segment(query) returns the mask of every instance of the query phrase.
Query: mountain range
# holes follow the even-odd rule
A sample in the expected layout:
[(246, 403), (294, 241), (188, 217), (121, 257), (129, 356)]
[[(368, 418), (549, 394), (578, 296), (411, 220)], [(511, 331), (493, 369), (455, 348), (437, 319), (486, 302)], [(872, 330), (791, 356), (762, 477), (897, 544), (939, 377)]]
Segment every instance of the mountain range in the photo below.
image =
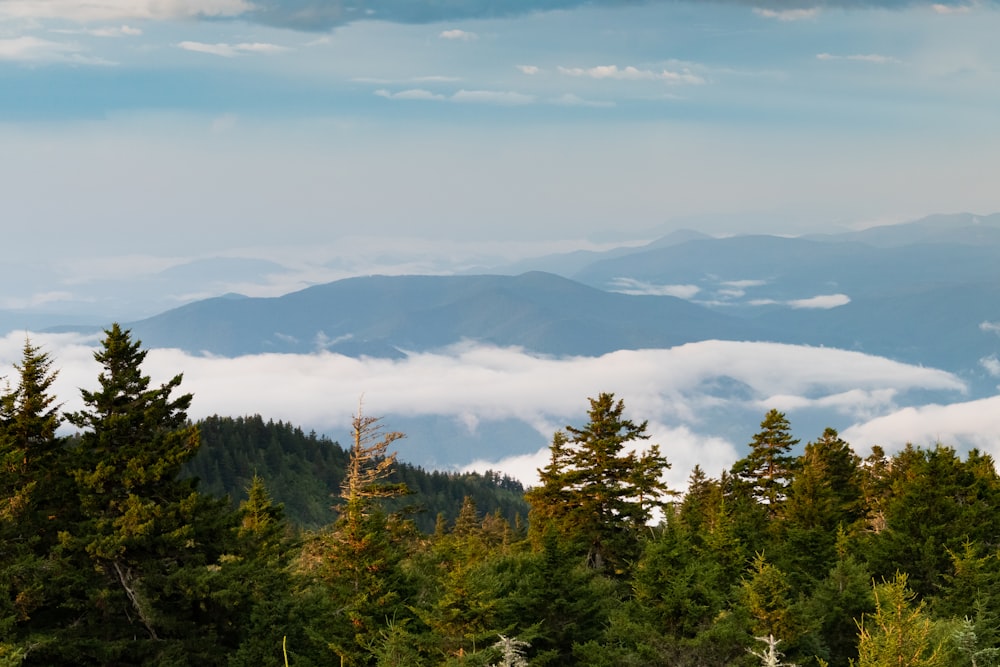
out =
[[(704, 462), (704, 447), (716, 447), (715, 460), (725, 461), (749, 435), (762, 406), (796, 405), (795, 422), (808, 435), (830, 425), (851, 429), (902, 408), (994, 397), (1000, 372), (1000, 215), (959, 214), (836, 234), (803, 236), (747, 235), (716, 238), (682, 229), (640, 246), (625, 244), (602, 252), (578, 251), (442, 275), (370, 275), (325, 282), (270, 298), (226, 293), (123, 322), (147, 348), (175, 348), (188, 353), (188, 366), (215, 359), (250, 360), (261, 354), (315, 355), (327, 352), (360, 361), (361, 373), (344, 379), (346, 396), (374, 387), (375, 399), (396, 406), (388, 421), (420, 445), (403, 458), (419, 466), (454, 467), (484, 458), (492, 461), (538, 452), (569, 413), (560, 392), (583, 402), (586, 392), (612, 384), (647, 402), (670, 435), (702, 453), (674, 455)], [(160, 272), (132, 287), (138, 294), (154, 285), (192, 294), (209, 292), (234, 274), (242, 284), (261, 284), (285, 269), (280, 264), (256, 259), (202, 259)], [(238, 386), (251, 365), (212, 366), (212, 373), (233, 373), (234, 387), (204, 399), (211, 410), (251, 410), (289, 421), (288, 403), (275, 397), (276, 404), (228, 400), (236, 396), (262, 397), (269, 392)], [(454, 345), (519, 350), (520, 356), (488, 361), (476, 370), (487, 386), (465, 387), (468, 376), (427, 376), (464, 363)], [(619, 357), (608, 356), (621, 351), (675, 350), (669, 358), (655, 354), (628, 358), (639, 365), (664, 363), (665, 376), (615, 375)], [(305, 428), (328, 429), (324, 416), (345, 401), (325, 394), (309, 398), (316, 410), (294, 418)], [(551, 385), (549, 393), (526, 409), (510, 404), (524, 381)], [(70, 316), (50, 331), (93, 333), (108, 323), (95, 311), (87, 325)], [(312, 382), (330, 383), (346, 371), (316, 355)], [(303, 403), (292, 380), (273, 375), (250, 382), (277, 383), (293, 402)], [(866, 380), (853, 358), (843, 357), (839, 351), (863, 352), (862, 363), (876, 368)], [(422, 353), (437, 354), (435, 366), (407, 365), (407, 360)], [(0, 312), (0, 325), (20, 325), (22, 312)], [(574, 360), (601, 359), (582, 372)], [(433, 393), (415, 409), (409, 397)], [(59, 324), (58, 313), (46, 313), (43, 324)], [(774, 344), (808, 346), (804, 354)], [(490, 378), (497, 377), (500, 394), (491, 395)], [(907, 364), (886, 367), (879, 358)], [(540, 369), (538, 359), (559, 362)], [(761, 374), (782, 380), (756, 382)]]
[[(306, 353), (324, 350), (344, 355), (397, 358), (409, 353), (439, 349), (463, 340), (524, 349), (546, 355), (598, 355), (621, 349), (663, 348), (701, 340), (770, 341), (842, 348), (950, 370), (985, 390), (993, 383), (979, 361), (995, 353), (998, 342), (991, 323), (1000, 320), (1000, 214), (984, 216), (936, 216), (911, 223), (832, 235), (795, 238), (759, 235), (708, 238), (696, 233), (678, 233), (643, 247), (548, 257), (478, 275), (424, 275), (352, 277), (276, 297), (254, 298), (231, 294), (200, 300), (128, 324), (147, 345), (229, 357), (267, 352)], [(561, 268), (568, 276), (539, 270), (543, 265)], [(518, 275), (503, 275), (522, 268), (532, 269)]]

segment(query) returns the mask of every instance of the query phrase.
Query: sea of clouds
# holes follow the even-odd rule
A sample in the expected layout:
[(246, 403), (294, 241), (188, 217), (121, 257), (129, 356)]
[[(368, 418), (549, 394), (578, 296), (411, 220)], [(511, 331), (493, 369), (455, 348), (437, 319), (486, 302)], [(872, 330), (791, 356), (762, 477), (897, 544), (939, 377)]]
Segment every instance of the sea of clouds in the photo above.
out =
[[(285, 355), (268, 354), (229, 358), (191, 355), (174, 349), (150, 349), (143, 368), (157, 384), (183, 372), (182, 390), (194, 394), (190, 417), (260, 414), (346, 441), (350, 420), (362, 400), (365, 414), (385, 416), (386, 427), (393, 428), (392, 419), (444, 418), (469, 434), (470, 447), (447, 462), (435, 456), (431, 436), (413, 431), (400, 449), (400, 459), (455, 469), (493, 469), (507, 472), (529, 485), (536, 480), (536, 469), (545, 464), (552, 433), (568, 424), (585, 424), (588, 398), (608, 391), (625, 400), (629, 418), (649, 421), (650, 442), (658, 443), (672, 465), (667, 480), (679, 490), (696, 463), (714, 476), (741, 457), (764, 412), (774, 407), (787, 413), (796, 436), (804, 442), (821, 434), (823, 425), (835, 426), (863, 457), (875, 443), (891, 452), (909, 442), (926, 447), (941, 442), (961, 449), (976, 447), (995, 456), (1000, 454), (1000, 396), (969, 401), (965, 384), (956, 376), (943, 371), (837, 349), (767, 343), (706, 341), (665, 349), (619, 351), (597, 357), (546, 357), (516, 349), (464, 343), (433, 353), (419, 353), (400, 359), (351, 358), (335, 354)], [(81, 409), (80, 388), (95, 389), (100, 368), (93, 358), (100, 335), (20, 333), (0, 337), (0, 371), (12, 383), (26, 337), (50, 354), (58, 376), (54, 390), (66, 411)], [(490, 425), (511, 420), (525, 423), (539, 437), (510, 443), (489, 442)]]

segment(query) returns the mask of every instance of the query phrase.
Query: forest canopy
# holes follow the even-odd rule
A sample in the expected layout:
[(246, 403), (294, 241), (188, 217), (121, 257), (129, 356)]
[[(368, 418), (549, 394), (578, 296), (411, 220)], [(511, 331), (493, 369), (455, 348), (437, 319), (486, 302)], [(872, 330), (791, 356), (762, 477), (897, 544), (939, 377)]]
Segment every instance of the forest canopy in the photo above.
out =
[[(83, 409), (65, 414), (51, 388), (58, 371), (48, 354), (28, 340), (0, 398), (0, 665), (475, 665), (671, 665), (983, 666), (1000, 664), (1000, 481), (992, 458), (982, 452), (908, 446), (890, 456), (877, 445), (862, 457), (831, 428), (799, 447), (787, 415), (772, 409), (748, 438), (744, 457), (716, 475), (695, 465), (683, 494), (664, 485), (671, 443), (648, 443), (647, 423), (630, 417), (624, 400), (606, 392), (590, 399), (587, 421), (555, 432), (539, 484), (530, 490), (499, 474), (467, 475), (427, 472), (397, 462), (390, 446), (400, 436), (376, 417), (355, 413), (351, 447), (258, 416), (187, 419), (192, 396), (181, 391), (182, 375), (156, 386), (142, 370), (146, 352), (128, 330), (113, 325), (94, 354), (102, 369), (91, 388), (81, 390)], [(63, 424), (75, 426), (75, 436), (60, 436)]]

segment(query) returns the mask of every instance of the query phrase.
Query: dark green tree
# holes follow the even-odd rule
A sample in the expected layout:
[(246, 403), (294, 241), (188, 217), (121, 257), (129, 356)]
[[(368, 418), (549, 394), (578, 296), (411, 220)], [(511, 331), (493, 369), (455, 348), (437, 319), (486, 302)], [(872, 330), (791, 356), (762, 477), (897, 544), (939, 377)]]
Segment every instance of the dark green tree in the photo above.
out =
[(0, 586), (3, 590), (0, 628), (4, 643), (21, 646), (22, 655), (30, 654), (32, 646), (51, 641), (53, 628), (67, 621), (59, 606), (69, 564), (52, 553), (60, 531), (66, 529), (75, 515), (76, 499), (69, 473), (65, 439), (55, 435), (61, 419), (51, 388), (56, 377), (49, 355), (26, 339), (23, 349), (21, 363), (14, 366), (18, 373), (17, 384), (0, 396)]
[(639, 554), (638, 532), (651, 519), (653, 510), (663, 506), (665, 497), (670, 493), (662, 477), (669, 464), (654, 444), (641, 453), (630, 448), (647, 439), (647, 422), (636, 423), (624, 417), (624, 403), (609, 393), (601, 393), (597, 399), (590, 399), (589, 423), (581, 428), (569, 427), (554, 435), (549, 466), (539, 471), (541, 485), (525, 494), (531, 506), (529, 524), (536, 538), (553, 529), (585, 555), (590, 565), (622, 575)]
[(66, 416), (80, 430), (72, 474), (77, 486), (81, 519), (77, 526), (61, 535), (60, 551), (76, 559), (82, 572), (90, 573), (82, 597), (73, 601), (78, 618), (65, 632), (66, 638), (42, 662), (85, 664), (185, 664), (218, 656), (217, 621), (224, 616), (211, 602), (212, 569), (226, 543), (218, 538), (228, 530), (224, 504), (196, 493), (193, 480), (179, 480), (180, 467), (196, 453), (199, 443), (198, 431), (186, 420), (192, 394), (172, 396), (182, 381), (180, 374), (156, 387), (141, 368), (147, 353), (117, 323), (108, 330), (94, 358), (101, 366), (97, 391), (81, 390), (84, 409)]
[(749, 445), (751, 449), (749, 454), (735, 464), (732, 471), (742, 483), (748, 485), (754, 498), (767, 506), (769, 515), (773, 517), (777, 515), (785, 500), (794, 475), (796, 459), (791, 450), (799, 441), (792, 437), (789, 423), (784, 413), (772, 408), (765, 416), (760, 425), (761, 429), (753, 438)]
[(788, 574), (796, 589), (803, 589), (825, 575), (834, 562), (838, 529), (850, 529), (862, 518), (863, 508), (859, 469), (860, 459), (833, 429), (828, 428), (820, 438), (807, 444), (803, 455), (799, 458), (795, 475), (776, 531), (780, 539), (774, 551), (775, 560)]

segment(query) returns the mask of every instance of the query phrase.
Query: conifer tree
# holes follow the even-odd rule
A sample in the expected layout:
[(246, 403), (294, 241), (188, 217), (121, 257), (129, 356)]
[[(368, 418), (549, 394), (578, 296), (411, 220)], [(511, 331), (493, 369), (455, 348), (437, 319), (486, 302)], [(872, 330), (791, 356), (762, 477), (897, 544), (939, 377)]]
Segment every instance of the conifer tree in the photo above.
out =
[(859, 623), (859, 656), (855, 667), (943, 667), (949, 663), (943, 642), (935, 639), (932, 620), (925, 611), (923, 602), (916, 602), (914, 594), (907, 588), (907, 578), (905, 574), (898, 574), (890, 581), (886, 581), (874, 587), (876, 611), (870, 615), (865, 615)]
[(776, 516), (787, 495), (795, 467), (795, 458), (790, 452), (799, 441), (791, 436), (790, 426), (785, 414), (773, 408), (765, 416), (760, 425), (761, 429), (753, 438), (750, 444), (751, 452), (733, 466), (733, 472), (742, 483), (749, 485), (755, 498), (760, 502), (765, 504), (771, 517)]
[(30, 652), (30, 646), (51, 640), (51, 629), (63, 620), (59, 602), (67, 564), (52, 553), (60, 530), (64, 530), (73, 518), (76, 503), (68, 470), (65, 439), (55, 435), (61, 419), (51, 388), (56, 377), (49, 355), (26, 339), (23, 349), (21, 363), (14, 366), (18, 373), (17, 383), (0, 397), (0, 585), (2, 589), (0, 623), (4, 640), (20, 642), (24, 657)]
[(305, 547), (302, 557), (302, 566), (306, 574), (318, 581), (322, 590), (335, 601), (332, 616), (319, 620), (330, 627), (316, 629), (346, 666), (374, 664), (378, 660), (374, 650), (390, 620), (401, 621), (409, 614), (404, 607), (403, 580), (400, 564), (405, 553), (404, 544), (409, 528), (398, 516), (387, 514), (378, 501), (407, 493), (406, 485), (387, 482), (393, 471), (397, 453), (388, 451), (391, 444), (404, 436), (401, 432), (384, 432), (379, 418), (364, 416), (360, 409), (352, 420), (352, 445), (346, 474), (341, 486), (339, 516), (332, 528), (319, 533)]
[(551, 529), (566, 538), (585, 554), (589, 563), (598, 568), (607, 567), (610, 572), (622, 574), (638, 554), (637, 531), (651, 519), (653, 509), (664, 505), (664, 497), (670, 493), (661, 475), (670, 465), (655, 444), (643, 453), (627, 449), (650, 437), (646, 434), (647, 422), (637, 423), (624, 417), (624, 402), (610, 393), (602, 393), (595, 399), (590, 399), (589, 422), (582, 428), (567, 426), (564, 432), (557, 432), (552, 440), (550, 465), (539, 471), (541, 485), (525, 494), (532, 507), (528, 522), (536, 539)]
[(77, 527), (63, 534), (60, 549), (78, 559), (81, 570), (91, 573), (83, 599), (76, 600), (78, 621), (68, 632), (60, 658), (110, 663), (134, 661), (165, 664), (216, 651), (213, 629), (218, 614), (209, 601), (211, 587), (206, 566), (215, 563), (221, 546), (218, 536), (225, 533), (224, 504), (197, 494), (192, 480), (177, 479), (182, 466), (198, 451), (198, 430), (188, 422), (186, 413), (193, 395), (172, 396), (182, 380), (181, 374), (156, 387), (141, 368), (147, 354), (129, 332), (116, 324), (109, 328), (94, 358), (101, 366), (97, 391), (81, 390), (85, 409), (66, 416), (81, 432), (75, 454), (74, 473), (82, 519)]

